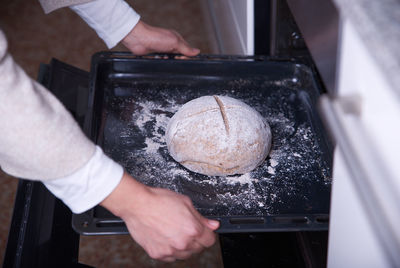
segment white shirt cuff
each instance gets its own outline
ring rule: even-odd
[[[114,190],[121,180],[123,175],[123,168],[103,153],[100,147],[96,146],[95,152],[91,159],[81,168],[69,176],[46,181],[42,182],[52,193],[60,199],[75,213],[82,213],[92,208],[101,202]]]
[[[140,19],[140,15],[135,12],[124,0],[96,0],[88,3],[70,6],[70,8],[80,16],[89,26],[93,28],[106,44],[108,48],[112,48],[122,40],[136,25]]]

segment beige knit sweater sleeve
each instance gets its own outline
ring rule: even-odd
[[[40,180],[52,179],[67,176],[85,165],[95,152],[95,145],[85,137],[80,128],[60,102],[45,88],[28,77],[26,73],[16,64],[7,50],[7,43],[3,33],[0,29],[0,165],[3,170],[12,175],[19,177]]]
[[[40,3],[46,14],[51,12],[55,10],[60,8],[69,6],[74,5],[81,4],[93,1],[94,0],[39,0]]]

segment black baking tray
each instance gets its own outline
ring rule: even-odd
[[[332,156],[332,145],[327,136],[316,110],[316,102],[321,92],[314,73],[310,67],[292,60],[280,61],[259,57],[220,56],[204,55],[191,58],[184,58],[171,55],[152,55],[139,58],[128,53],[102,52],[93,56],[92,63],[88,113],[86,117],[85,130],[92,140],[102,147],[106,154],[122,165],[134,178],[149,186],[166,188],[189,196],[200,213],[206,217],[221,220],[219,233],[316,230],[328,230]],[[164,137],[166,126],[170,117],[186,102],[203,95],[227,95],[241,100],[255,108],[270,124],[272,132],[272,149],[265,162],[250,174],[224,177],[209,177],[191,172],[176,162],[169,156]],[[79,233],[88,235],[128,233],[122,220],[99,206],[86,212],[73,217],[73,226]]]

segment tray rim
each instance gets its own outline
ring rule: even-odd
[[[265,56],[216,55],[208,54],[203,54],[192,57],[184,57],[178,54],[162,54],[158,53],[141,56],[134,55],[129,52],[120,52],[102,51],[94,54],[92,58],[90,75],[89,98],[89,103],[87,113],[85,117],[84,132],[96,143],[96,135],[93,135],[93,107],[95,92],[97,73],[97,68],[99,63],[117,59],[121,61],[125,60],[130,61],[134,60],[143,61],[184,61],[190,63],[211,62],[248,62],[246,63],[256,62],[287,63],[298,64],[310,70],[316,84],[315,87],[319,89],[321,85],[319,84],[311,67],[303,61],[292,58],[277,58]],[[328,230],[329,224],[329,212],[326,214],[322,213],[314,214],[279,214],[264,216],[212,216],[207,216],[207,218],[219,220],[222,228],[218,229],[216,233],[237,233],[258,232],[301,231],[324,231]],[[81,214],[73,214],[72,225],[75,231],[83,235],[94,235],[127,234],[128,231],[122,220],[116,217],[114,220],[97,218],[93,217],[95,207]],[[245,223],[233,224],[230,221],[237,219],[245,219],[252,218],[262,220],[264,223],[252,224]],[[268,225],[277,218],[285,218],[285,223]],[[124,226],[112,227],[106,227],[110,220]],[[306,221],[296,222],[300,217],[304,217]]]

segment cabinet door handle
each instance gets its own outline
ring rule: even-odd
[[[320,97],[319,107],[325,123],[340,149],[343,154],[352,182],[357,193],[362,202],[365,211],[374,230],[376,230],[377,237],[386,254],[388,259],[394,267],[400,267],[400,197],[396,190],[394,177],[392,178],[385,165],[378,155],[379,151],[373,149],[374,145],[369,139],[362,124],[360,116],[361,110],[357,97],[331,98],[326,95]]]

